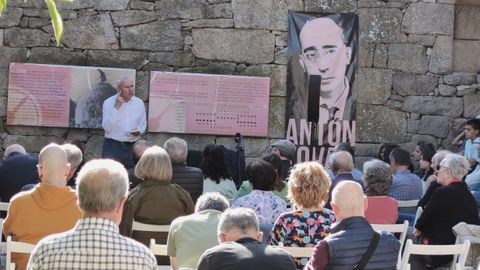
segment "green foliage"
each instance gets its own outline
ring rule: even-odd
[[[60,41],[63,34],[63,21],[60,14],[57,9],[56,5],[55,0],[44,0],[48,8],[48,11],[50,15],[55,36],[57,47],[60,43]],[[5,10],[6,9],[8,0],[0,0],[0,16],[3,16],[2,15]],[[71,2],[74,0],[63,0],[61,1],[67,2]]]
[[[0,0],[0,15],[2,14],[5,9],[7,4],[7,0]]]

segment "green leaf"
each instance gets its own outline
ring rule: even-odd
[[[61,16],[58,11],[56,7],[55,0],[45,0],[46,3],[48,8],[49,13],[51,18],[56,40],[56,45],[59,46],[61,38],[63,34],[63,22]]]
[[[7,5],[7,1],[9,0],[0,0],[0,16],[1,16]]]

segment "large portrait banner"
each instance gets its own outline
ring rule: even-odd
[[[103,101],[109,97],[117,94],[116,85],[123,77],[135,81],[135,70],[97,67],[71,66],[37,64],[17,63],[10,63],[9,70],[8,98],[7,107],[7,125],[14,125],[89,128],[101,128],[102,118],[102,109]]]
[[[297,147],[297,162],[316,160],[324,164],[337,145],[341,143],[350,143],[353,147],[355,143],[355,92],[353,94],[357,61],[358,33],[358,16],[353,13],[329,14],[312,14],[296,13],[290,11],[288,15],[288,59],[286,120],[288,124],[286,138],[292,141]]]
[[[265,137],[268,133],[269,92],[270,86],[270,78],[266,77],[234,76],[221,75],[163,72],[152,71],[150,77],[150,86],[148,130],[152,132],[184,133],[195,134],[224,135],[234,135],[239,132],[244,136]]]

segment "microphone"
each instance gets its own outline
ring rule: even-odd
[[[320,98],[321,76],[319,75],[309,75],[308,89],[307,108],[308,113],[307,114],[307,121],[317,123],[319,120],[319,112]]]

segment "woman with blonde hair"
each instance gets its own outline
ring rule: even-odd
[[[158,243],[166,243],[166,235],[153,232],[136,231],[132,231],[132,226],[133,220],[143,223],[161,225],[169,225],[175,218],[193,213],[194,209],[194,204],[188,192],[179,186],[171,183],[172,171],[172,165],[168,153],[162,148],[158,146],[153,146],[146,149],[140,159],[135,168],[135,176],[143,181],[130,191],[127,201],[124,207],[122,219],[120,225],[120,233],[125,236],[132,238],[148,246],[151,238],[155,238]]]
[[[268,243],[272,245],[277,245],[282,242],[284,246],[303,247],[313,247],[329,234],[330,226],[335,222],[336,218],[334,212],[329,209],[323,207],[328,200],[329,192],[331,181],[324,169],[322,165],[317,162],[308,162],[295,165],[291,171],[288,183],[289,191],[288,197],[295,206],[296,210],[284,213],[280,215],[275,224],[269,237]],[[307,263],[309,258],[295,258],[298,269],[302,269]]]

